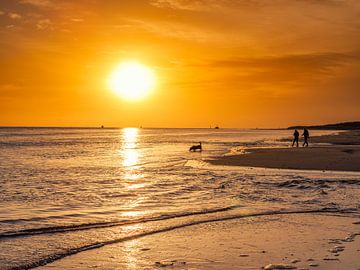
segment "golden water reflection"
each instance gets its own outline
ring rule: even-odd
[[[123,162],[123,166],[126,168],[134,166],[138,164],[139,160],[139,152],[137,148],[138,138],[138,129],[136,128],[124,128],[122,131],[123,143],[121,151],[122,152]]]
[[[139,147],[139,129],[135,128],[123,128],[122,131],[122,145],[120,151],[120,155],[122,159],[122,163],[124,172],[123,176],[124,180],[128,180],[128,184],[127,189],[135,189],[143,187],[143,184],[140,182],[135,183],[134,181],[143,178],[141,163],[141,153]]]

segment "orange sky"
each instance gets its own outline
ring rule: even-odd
[[[98,126],[205,127],[217,125],[224,127],[282,127],[295,124],[313,124],[343,121],[360,120],[360,1],[353,0],[148,0],[1,0],[0,5],[0,126]],[[107,78],[120,61],[135,59],[151,67],[157,73],[158,81],[156,89],[145,100],[133,102],[123,100],[108,89]]]

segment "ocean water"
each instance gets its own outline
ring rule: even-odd
[[[276,147],[289,145],[282,139],[291,136],[291,131],[282,130],[210,129],[140,129],[134,128],[110,129],[36,128],[0,128],[0,269],[26,269],[33,268],[76,253],[129,239],[136,236],[168,230],[211,219],[225,219],[238,216],[246,216],[288,212],[328,212],[358,216],[360,212],[360,173],[284,170],[256,168],[212,166],[205,161],[226,154],[239,153],[245,147]],[[189,146],[203,141],[204,152],[188,152]],[[311,136],[331,133],[331,131],[316,131]]]

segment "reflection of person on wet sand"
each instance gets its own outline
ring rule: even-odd
[[[304,128],[303,134],[301,135],[305,138],[304,139],[303,147],[306,147],[304,146],[308,147],[308,140],[310,137],[309,132],[307,128]]]
[[[295,129],[293,136],[294,136],[293,143],[292,142],[292,146],[293,148],[295,143],[296,143],[296,147],[300,146],[299,145],[299,133],[297,129]]]

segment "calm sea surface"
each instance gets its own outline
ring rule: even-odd
[[[360,214],[360,174],[356,173],[243,168],[233,168],[212,166],[204,161],[229,153],[239,152],[244,147],[275,147],[289,145],[281,138],[290,137],[292,132],[284,130],[204,129],[75,129],[53,128],[0,128],[0,269],[31,268],[88,249],[110,244],[130,236],[212,218],[225,218],[231,215],[247,215],[277,211],[318,211],[351,212],[355,215]],[[200,153],[190,153],[188,147],[202,141],[204,150]],[[311,135],[330,133],[326,131],[317,131]]]

